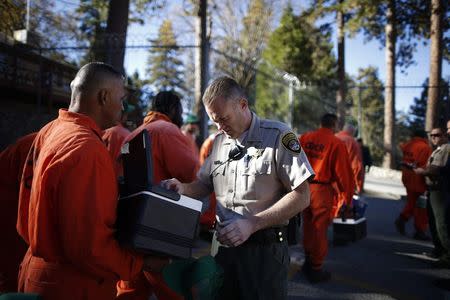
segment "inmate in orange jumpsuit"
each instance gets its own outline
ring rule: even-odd
[[[0,220],[0,244],[0,293],[7,292],[17,292],[17,281],[19,266],[25,254],[28,247],[21,237],[18,234],[16,228],[19,191],[23,168],[29,151],[37,133],[33,133],[19,139],[16,143],[10,146],[0,153],[0,213],[1,211]]]
[[[213,228],[215,223],[216,207],[217,200],[214,193],[212,193],[209,198],[209,205],[207,209],[202,214],[200,218],[200,223],[205,227],[209,229]],[[204,164],[203,163],[209,155],[213,147],[214,142],[215,134],[208,136],[203,143],[200,149],[200,164]]]
[[[350,163],[346,152],[345,145],[334,135],[332,130],[327,128],[319,128],[318,130],[301,135],[300,142],[316,175],[310,185],[311,196],[310,205],[303,212],[303,225],[304,233],[303,240],[306,259],[310,262],[313,269],[320,270],[328,251],[327,233],[327,229],[331,222],[331,213],[333,202],[333,196],[334,190],[331,184],[336,184],[339,192],[343,195],[347,202],[347,204],[351,204],[354,188],[353,176],[350,167]]]
[[[152,111],[147,114],[142,125],[136,129],[125,139],[125,143],[129,141],[144,129],[147,129],[151,137],[154,179],[154,184],[158,184],[162,180],[176,178],[185,183],[191,182],[195,179],[199,166],[198,158],[192,151],[186,138],[178,127],[164,114]],[[170,289],[165,283],[160,273],[147,272],[143,272],[140,276],[132,281],[124,281],[122,280],[117,283],[118,299],[124,299],[145,300],[149,298],[153,291],[159,300],[174,300],[183,298]]]
[[[130,133],[130,131],[124,127],[121,123],[117,125],[107,129],[103,131],[102,138],[113,160],[115,169],[117,176],[123,176],[123,171],[122,163],[120,160],[120,152],[122,144],[125,139]]]
[[[402,170],[402,180],[407,192],[407,202],[400,216],[406,222],[412,215],[414,218],[414,224],[417,231],[424,232],[427,230],[428,224],[427,208],[421,208],[416,206],[416,202],[419,196],[423,194],[426,190],[425,179],[423,175],[416,174],[411,168],[403,167]],[[432,150],[426,139],[419,137],[413,137],[410,141],[400,146],[403,153],[403,158],[402,162],[409,165],[421,168],[425,168],[427,164],[428,159],[432,152]]]
[[[37,135],[27,159],[30,163],[25,166],[20,189],[17,228],[19,233],[29,246],[27,253],[22,262],[19,274],[19,291],[41,294],[45,300],[62,299],[112,299],[115,295],[115,283],[121,278],[128,280],[134,278],[141,272],[143,265],[143,258],[121,248],[114,237],[118,196],[117,185],[111,157],[101,139],[101,132],[94,120],[85,115],[60,109],[58,118],[45,126]]]
[[[352,135],[345,131],[341,131],[335,135],[343,141],[346,147],[348,154],[355,184],[357,192],[361,193],[363,189],[364,177],[364,170],[362,156],[362,150],[358,143]],[[338,216],[340,209],[345,201],[341,194],[340,194],[335,197],[333,206],[332,215],[334,217]]]

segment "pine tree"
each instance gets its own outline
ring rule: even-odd
[[[159,30],[158,38],[151,42],[154,47],[150,49],[150,55],[148,61],[148,67],[146,71],[149,76],[148,83],[153,86],[155,90],[174,90],[180,93],[185,90],[183,78],[183,62],[179,59],[180,53],[180,49],[178,48],[171,21],[166,19],[162,24]]]
[[[414,98],[414,102],[410,105],[408,116],[407,127],[412,131],[416,129],[425,129],[426,113],[427,106],[428,100],[428,88],[429,82],[427,78],[423,84],[423,89],[419,98]],[[439,103],[437,120],[438,120],[436,124],[439,126],[445,126],[445,122],[450,119],[450,109],[449,82],[441,78],[441,83],[440,96],[438,102]]]
[[[76,12],[77,20],[80,24],[79,28],[81,35],[79,36],[80,42],[90,47],[82,59],[81,64],[91,61],[106,61],[106,45],[105,41],[108,10],[108,0],[80,0],[80,5]]]
[[[287,85],[281,77],[274,76],[274,68],[294,75],[301,81],[314,86],[295,92],[295,99],[300,98],[300,102],[294,100],[294,117],[293,124],[299,131],[316,127],[321,114],[330,109],[328,102],[334,103],[335,81],[335,58],[332,53],[331,32],[328,26],[316,27],[313,20],[308,17],[308,11],[299,16],[295,15],[290,5],[284,11],[279,25],[270,35],[267,47],[263,54],[264,61],[260,66],[261,72],[258,76],[256,111],[261,115],[278,119],[285,119],[289,109],[287,101],[280,101],[287,98]],[[323,83],[327,83],[326,87],[322,88]]]

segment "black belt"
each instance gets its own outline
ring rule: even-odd
[[[254,244],[263,245],[277,243],[287,242],[287,226],[283,226],[285,227],[269,228],[260,230],[252,234],[244,244]]]
[[[316,184],[327,185],[331,183],[329,182],[323,182],[315,180],[313,180],[308,183],[312,184]]]

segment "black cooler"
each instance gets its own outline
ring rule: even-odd
[[[121,197],[118,204],[117,231],[117,237],[120,244],[133,249],[140,253],[185,258],[190,257],[195,239],[197,235],[202,202],[152,184],[153,174],[150,137],[147,131],[143,131],[122,148],[122,155],[124,171],[124,181],[120,189]]]

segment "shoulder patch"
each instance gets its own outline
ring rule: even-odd
[[[297,137],[293,132],[287,132],[282,136],[281,141],[282,145],[288,150],[297,154],[301,152],[301,147]]]

